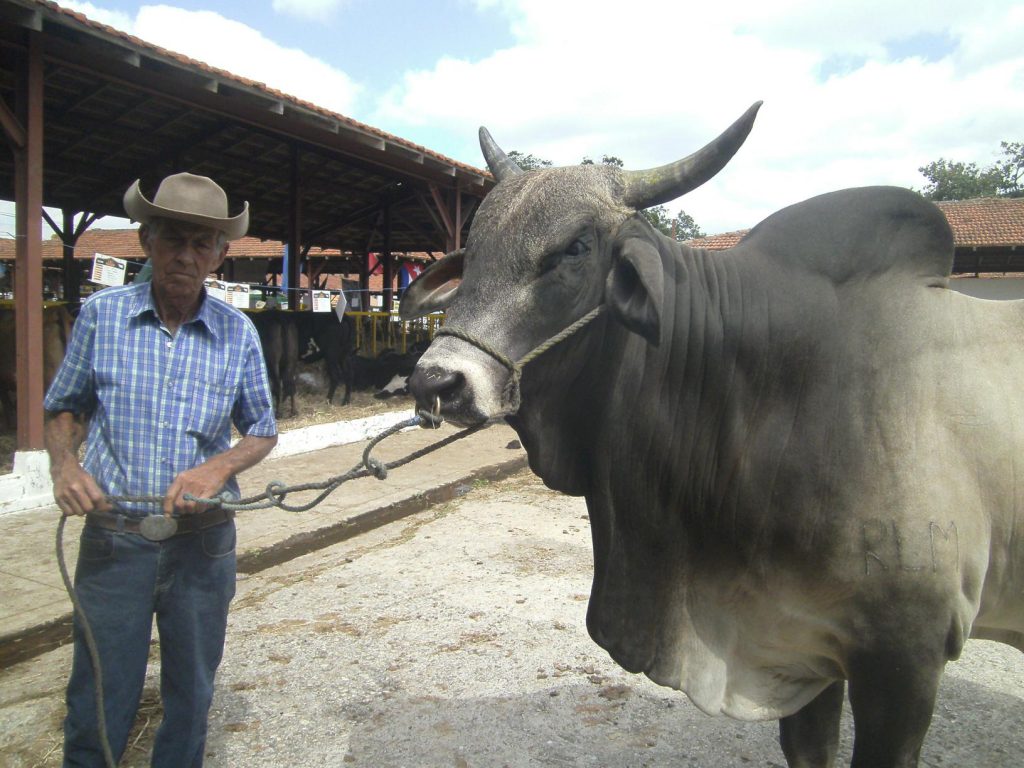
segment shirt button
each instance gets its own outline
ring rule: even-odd
[[[171,348],[173,343],[169,341],[165,343],[167,348]]]
[[[162,426],[165,428],[169,428],[170,427],[170,423],[165,421]]]

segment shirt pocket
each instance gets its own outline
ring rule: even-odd
[[[186,432],[204,444],[216,442],[221,437],[227,442],[230,436],[230,424],[231,414],[235,399],[235,389],[222,384],[197,379],[180,388],[186,399]]]

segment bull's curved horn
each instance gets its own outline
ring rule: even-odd
[[[637,171],[625,171],[626,187],[624,194],[624,203],[637,210],[661,204],[680,196],[700,186],[720,171],[740,148],[749,133],[762,102],[758,100],[720,136],[701,149],[687,157],[672,163],[652,169]]]
[[[522,169],[513,161],[507,155],[496,143],[487,129],[481,126],[479,130],[479,139],[483,155],[490,170],[499,183],[505,178],[523,173]]]

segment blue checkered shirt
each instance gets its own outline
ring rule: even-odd
[[[102,290],[87,299],[75,324],[65,358],[44,400],[47,412],[68,411],[90,417],[84,466],[108,495],[163,495],[177,474],[198,465],[229,448],[232,422],[242,435],[269,437],[278,433],[258,334],[244,313],[206,295],[195,318],[181,326],[173,337],[156,315],[149,282]],[[155,505],[124,504],[125,509],[141,514],[159,511]],[[238,484],[233,477],[224,489],[238,495]]]

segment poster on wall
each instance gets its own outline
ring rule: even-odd
[[[124,285],[126,275],[127,261],[119,258],[95,253],[90,281],[106,286],[117,286]]]
[[[208,296],[227,302],[226,295],[226,283],[220,280],[209,278],[204,281]]]
[[[248,309],[250,306],[250,285],[243,283],[225,283],[226,301],[230,305],[240,309]]]
[[[327,290],[314,290],[312,293],[312,312],[330,312],[332,308],[331,303],[331,291]]]

